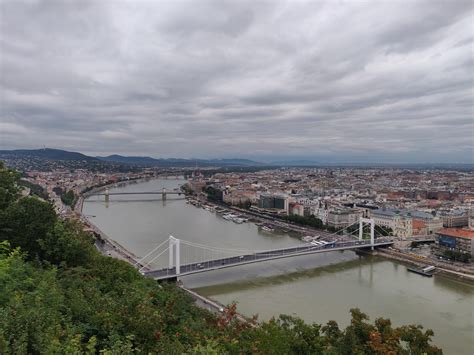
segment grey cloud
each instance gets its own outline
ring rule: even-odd
[[[179,1],[175,2],[27,1],[0,0],[0,148],[39,147],[45,145],[93,154],[113,153],[187,157],[272,156],[360,156],[392,159],[395,151],[401,160],[441,160],[472,161],[474,128],[473,96],[474,66],[472,51],[474,9],[471,1],[349,2],[315,1]]]

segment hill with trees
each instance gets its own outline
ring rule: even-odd
[[[98,161],[98,159],[93,157],[88,156],[78,152],[72,152],[58,149],[45,148],[41,149],[29,149],[7,150],[0,150],[0,156],[7,156],[19,158],[26,157],[35,157],[48,159],[55,160],[68,160],[91,161]]]
[[[200,354],[394,354],[440,354],[441,350],[431,344],[432,331],[417,325],[393,327],[390,320],[381,318],[370,324],[366,315],[357,309],[351,310],[352,319],[348,328],[342,329],[333,320],[325,325],[304,323],[301,319],[290,316],[281,316],[268,322],[240,322],[234,317],[236,310],[235,305],[230,305],[223,314],[216,315],[197,307],[186,293],[172,284],[160,284],[143,276],[126,262],[101,255],[94,246],[94,236],[83,231],[82,226],[75,221],[58,219],[51,205],[34,197],[20,197],[18,185],[20,175],[0,165],[0,354],[93,354],[152,353],[175,354],[179,353]]]

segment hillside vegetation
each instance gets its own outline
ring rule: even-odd
[[[388,319],[377,319],[374,324],[368,322],[368,317],[357,309],[351,310],[352,322],[346,329],[340,329],[335,321],[325,325],[306,324],[298,318],[286,316],[256,325],[251,323],[244,324],[234,320],[235,305],[231,305],[222,315],[217,316],[195,306],[192,301],[183,291],[171,284],[160,284],[139,274],[133,267],[122,261],[100,255],[94,246],[94,239],[77,223],[58,219],[51,205],[34,197],[20,197],[18,189],[19,174],[6,168],[0,162],[0,354],[95,354],[101,352],[107,354],[152,353],[175,354],[181,353],[198,354],[289,354],[438,354],[442,351],[429,343],[433,332],[416,325],[393,327]]]

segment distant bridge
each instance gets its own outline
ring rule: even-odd
[[[127,192],[109,192],[108,188],[102,193],[93,193],[87,196],[104,196],[106,200],[108,200],[110,196],[121,195],[161,195],[163,200],[166,200],[167,195],[177,195],[179,196],[184,195],[184,191],[167,191],[165,187],[164,189],[163,187],[161,191],[147,191]]]
[[[137,264],[141,266],[140,270],[143,274],[156,280],[174,280],[179,277],[199,273],[242,265],[284,258],[335,251],[360,249],[367,248],[384,247],[392,245],[393,241],[388,237],[375,238],[374,223],[372,219],[362,218],[359,223],[359,228],[363,227],[364,222],[371,225],[371,239],[364,240],[360,231],[358,240],[341,240],[329,242],[317,242],[301,244],[296,246],[285,248],[262,251],[252,251],[240,249],[231,249],[207,246],[175,238],[171,236],[144,256]],[[152,270],[148,268],[149,264],[158,259],[168,251],[168,267]],[[169,246],[145,264],[144,260],[163,247],[167,242]],[[188,247],[183,254],[182,246]],[[221,254],[234,254],[226,257]]]

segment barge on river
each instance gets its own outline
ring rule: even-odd
[[[426,277],[432,277],[436,268],[434,267],[436,266],[429,266],[421,268],[417,268],[407,267],[407,269],[408,271],[416,273]]]

